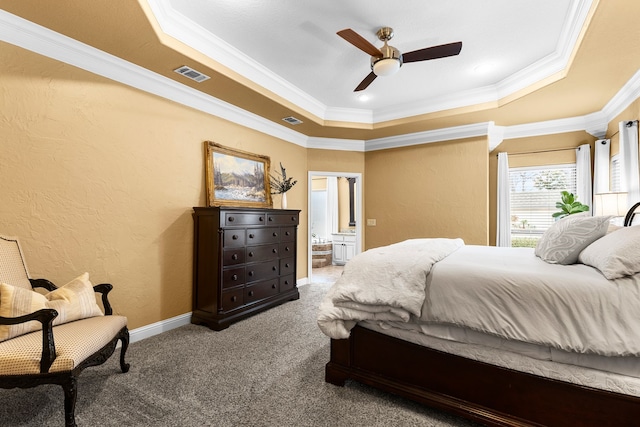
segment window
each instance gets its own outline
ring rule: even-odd
[[[511,208],[511,243],[512,247],[523,246],[534,247],[540,237],[554,222],[553,213],[558,211],[555,204],[561,200],[561,191],[565,190],[575,194],[576,190],[576,168],[575,164],[534,167],[510,168],[509,172]]]

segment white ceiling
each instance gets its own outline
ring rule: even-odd
[[[258,0],[148,0],[163,31],[246,77],[324,119],[363,122],[376,122],[497,100],[557,72],[566,66],[591,5],[591,0],[490,0],[450,0],[446,1],[405,0],[395,3],[379,0],[321,1],[280,0],[267,2]],[[369,56],[335,34],[339,30],[350,27],[377,47],[383,45],[374,34],[382,26],[391,26],[396,34],[389,44],[405,52],[450,42],[463,41],[462,51],[458,56],[404,65],[395,76],[377,78],[365,91],[357,93],[352,91],[370,71]],[[367,94],[368,100],[359,99],[360,94]]]

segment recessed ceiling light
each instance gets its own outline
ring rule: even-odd
[[[366,94],[361,94],[357,97],[359,101],[364,102],[368,101],[370,98],[370,96]]]
[[[481,63],[473,67],[472,71],[477,74],[486,73],[492,70],[492,65],[489,63]]]

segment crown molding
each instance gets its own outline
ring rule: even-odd
[[[372,124],[440,111],[497,101],[537,83],[563,70],[568,66],[590,12],[599,0],[577,0],[569,12],[555,52],[493,85],[409,104],[375,110],[357,109],[350,109],[328,106],[291,84],[186,17],[171,6],[170,0],[146,0],[163,32],[178,40],[283,98],[299,106],[315,116],[325,120]]]
[[[317,100],[282,78],[188,18],[172,7],[169,0],[146,0],[161,30],[167,35],[198,51],[212,60],[225,66],[262,87],[278,95],[318,117],[326,120],[326,106]],[[364,113],[358,112],[353,116],[365,120],[360,116]]]
[[[396,148],[408,146],[461,139],[481,136],[485,136],[489,134],[489,127],[494,122],[480,123],[434,130],[396,136],[369,140],[365,141],[365,151],[374,151],[383,149]]]
[[[8,43],[158,96],[303,147],[310,148],[352,151],[370,151],[481,136],[488,136],[490,150],[496,147],[502,140],[584,130],[601,139],[605,134],[609,123],[640,96],[640,69],[601,110],[584,116],[512,126],[497,126],[492,122],[474,124],[369,140],[354,140],[310,137],[246,111],[175,81],[11,14],[0,9],[0,40]]]
[[[309,137],[307,141],[307,148],[323,149],[332,150],[344,151],[365,152],[365,141],[361,140],[341,139],[331,138]]]

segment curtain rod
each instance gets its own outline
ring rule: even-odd
[[[536,151],[522,152],[512,153],[508,153],[508,156],[515,156],[520,155],[535,154],[551,152],[564,151],[574,150],[577,148],[579,149],[579,147],[570,147],[572,148],[566,148],[552,149]]]
[[[634,124],[636,124],[640,121],[636,120],[632,120],[634,121],[627,121],[625,124],[626,127],[630,127]],[[615,132],[615,133],[608,137],[602,139],[610,139],[617,135],[619,132],[619,130]]]

